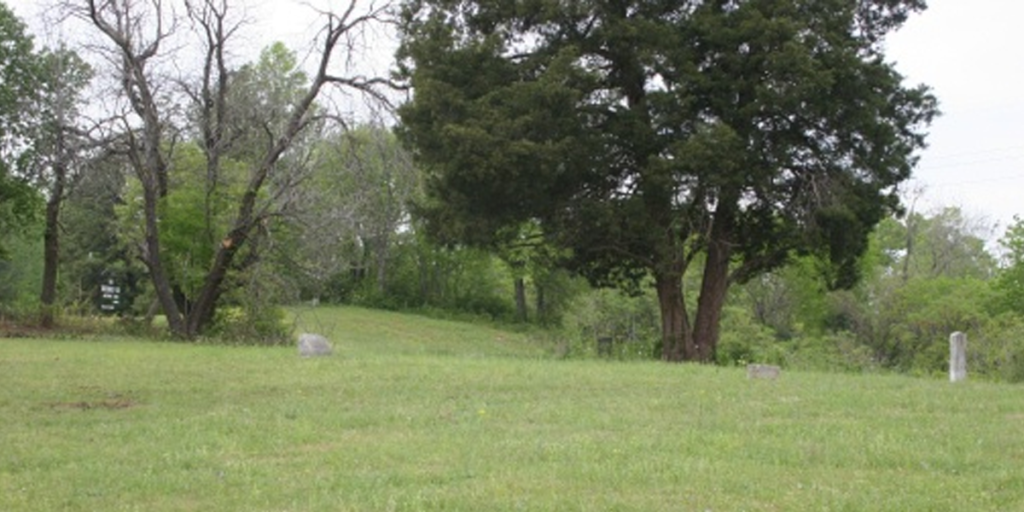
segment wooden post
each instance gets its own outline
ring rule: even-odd
[[[958,382],[966,379],[967,375],[967,365],[966,350],[967,338],[965,333],[959,332],[955,332],[950,335],[950,382]]]

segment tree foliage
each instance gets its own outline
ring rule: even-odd
[[[44,265],[40,295],[41,309],[41,324],[45,327],[53,327],[55,320],[61,241],[61,213],[67,196],[82,175],[86,166],[87,154],[97,147],[87,129],[82,127],[82,109],[85,92],[93,77],[92,68],[75,52],[63,46],[41,53],[39,66],[41,81],[33,106],[36,121],[31,138],[31,150],[36,168],[34,173],[46,197],[44,235]]]
[[[807,257],[744,284],[732,298],[729,305],[741,305],[762,325],[774,332],[777,346],[788,354],[787,361],[806,368],[831,369],[883,369],[930,374],[942,372],[947,364],[949,335],[957,330],[969,333],[973,371],[999,376],[1007,367],[995,369],[1020,348],[1010,338],[1019,321],[1010,310],[1001,309],[1007,296],[1000,287],[1005,269],[996,269],[994,257],[985,249],[985,240],[990,236],[988,224],[953,207],[883,219],[869,239],[870,248],[861,262],[862,281],[850,290],[827,290],[812,270],[818,262]]]
[[[925,6],[923,1],[730,1],[602,2],[410,0],[404,3],[400,59],[415,96],[400,112],[405,136],[428,175],[424,214],[433,229],[470,243],[491,244],[510,227],[535,219],[556,245],[572,250],[567,264],[599,284],[619,284],[652,275],[661,307],[664,358],[714,362],[719,322],[728,286],[782,265],[794,254],[817,254],[832,287],[852,286],[871,228],[899,206],[893,187],[908,178],[929,121],[937,110],[926,87],[908,87],[884,55],[883,37]],[[681,281],[699,254],[704,265],[695,314],[687,312]]]
[[[230,62],[244,23],[227,0],[188,1],[180,11],[160,0],[68,0],[70,10],[107,44],[95,46],[119,79],[122,110],[116,112],[124,132],[122,148],[140,188],[142,237],[137,252],[148,271],[156,296],[173,335],[190,340],[203,332],[215,319],[217,307],[232,288],[233,276],[250,268],[275,216],[279,214],[288,191],[301,179],[295,164],[302,137],[325,118],[317,106],[322,91],[332,86],[382,100],[386,79],[338,73],[331,63],[355,33],[386,16],[383,8],[372,6],[359,10],[354,2],[341,12],[322,11],[323,30],[317,33],[314,60],[317,71],[308,77],[294,69],[297,61],[282,45],[270,46],[255,66],[236,70]],[[185,293],[165,255],[161,213],[171,210],[175,145],[183,135],[199,146],[202,161],[206,247],[213,253],[193,294]],[[229,221],[222,227],[212,220],[218,192],[233,160],[245,163],[244,187],[231,199]],[[195,69],[160,67],[181,48],[173,42],[182,26],[203,54]]]
[[[4,3],[0,1],[0,237],[29,225],[39,213],[40,198],[25,174],[28,161],[31,157],[26,138],[33,126],[32,106],[40,81],[40,74],[31,36],[27,34],[24,25]],[[0,257],[6,257],[6,251],[0,238]]]
[[[1024,316],[1024,220],[1019,216],[1015,216],[1014,221],[1006,230],[999,243],[1003,251],[1003,266],[999,273],[996,286],[999,293],[997,308],[1001,310]]]

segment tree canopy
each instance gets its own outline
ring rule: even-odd
[[[18,229],[36,216],[40,205],[39,196],[23,176],[19,176],[18,171],[25,166],[25,160],[29,157],[25,135],[31,128],[30,106],[39,82],[39,76],[32,39],[25,31],[25,26],[4,3],[0,2],[0,235]],[[6,254],[0,241],[0,257]]]
[[[137,181],[141,198],[140,235],[135,251],[149,273],[155,295],[172,333],[178,338],[194,339],[212,324],[226,293],[233,290],[232,278],[258,262],[260,243],[264,241],[273,219],[281,215],[287,195],[302,179],[302,139],[330,117],[317,105],[323,91],[334,89],[382,100],[386,78],[355,76],[332,65],[338,56],[356,51],[345,44],[354,34],[386,17],[379,6],[356,11],[354,4],[342,12],[320,11],[321,29],[314,38],[316,49],[311,55],[317,71],[308,76],[297,69],[298,60],[284,45],[276,44],[264,51],[256,64],[235,68],[232,61],[245,19],[232,3],[220,0],[187,1],[182,10],[157,0],[86,0],[66,3],[72,14],[87,25],[104,43],[94,47],[121,84],[118,94],[124,108],[112,113],[124,132],[118,152],[124,154]],[[194,69],[179,65],[182,47],[171,42],[186,23],[185,35],[204,53]],[[200,206],[201,222],[195,222],[175,206],[188,210]],[[190,232],[185,236],[166,225],[176,222]],[[174,154],[183,134],[187,139],[181,156]],[[197,258],[186,266],[175,254]]]
[[[818,255],[832,287],[850,286],[856,279],[856,260],[865,250],[870,229],[900,204],[894,189],[911,175],[916,150],[924,146],[924,129],[938,110],[926,86],[909,87],[884,55],[884,37],[926,4],[921,0],[799,1],[795,0],[557,1],[547,0],[496,1],[410,0],[404,3],[399,57],[404,75],[416,94],[400,111],[403,135],[427,174],[428,199],[421,209],[435,231],[468,243],[490,244],[509,227],[533,220],[558,245],[572,250],[566,264],[600,284],[616,284],[652,276],[661,306],[664,359],[713,361],[721,312],[728,286],[781,265],[796,253]],[[695,315],[687,313],[681,278],[698,261],[704,266]]]

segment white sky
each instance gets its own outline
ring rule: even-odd
[[[943,115],[934,122],[930,131],[929,145],[916,171],[913,186],[924,189],[919,207],[960,206],[969,214],[983,217],[1004,227],[1018,214],[1024,216],[1024,43],[1024,30],[1019,25],[1024,18],[1024,0],[929,0],[929,10],[912,18],[902,30],[889,38],[887,55],[912,84],[927,83],[939,98]],[[262,0],[255,3],[249,14],[262,18],[256,30],[247,34],[257,49],[276,39],[282,40],[302,54],[310,31],[316,28],[301,2],[293,0]],[[46,0],[3,0],[38,33],[36,28],[43,25],[36,13]],[[385,69],[394,45],[368,44],[367,50],[376,53],[373,58],[375,71]],[[320,4],[341,4],[331,0],[319,0]]]
[[[912,84],[925,83],[931,86],[939,99],[943,114],[931,127],[928,148],[915,172],[915,179],[924,186],[924,202],[932,207],[948,205],[959,206],[971,214],[985,216],[1004,227],[1017,215],[1024,217],[1024,31],[1019,24],[1024,18],[1024,2],[1017,0],[929,0],[929,10],[910,20],[904,28],[889,39],[888,55]]]

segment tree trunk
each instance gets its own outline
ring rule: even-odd
[[[692,359],[706,364],[715,362],[717,345],[719,337],[721,316],[728,290],[729,266],[731,258],[731,245],[726,235],[728,231],[724,225],[719,229],[713,229],[712,238],[708,246],[707,257],[704,269],[700,295],[698,299],[698,307],[694,324],[693,337],[696,348],[696,357]]]
[[[243,221],[228,237],[223,240],[215,255],[213,263],[205,278],[203,286],[188,315],[187,326],[189,337],[193,338],[199,335],[212,322],[216,308],[216,304],[223,291],[223,284],[236,254],[248,237],[248,230],[252,229]]]
[[[535,312],[536,318],[542,321],[545,321],[548,314],[546,296],[544,286],[535,282]]]
[[[44,239],[44,262],[41,295],[41,324],[43,328],[53,328],[55,321],[55,309],[57,283],[59,267],[59,219],[61,203],[64,195],[66,168],[62,163],[54,164],[54,184],[46,204]]]
[[[516,312],[516,320],[520,322],[526,322],[528,319],[526,288],[525,279],[522,277],[516,277],[514,281]]]
[[[163,266],[163,261],[160,253],[159,230],[159,222],[157,210],[159,192],[152,182],[154,178],[141,175],[143,182],[145,234],[142,258],[148,269],[155,293],[168,323],[168,327],[174,337],[185,339],[190,339],[185,320],[175,299],[173,289],[167,274]]]
[[[382,296],[386,295],[387,287],[387,265],[389,253],[390,238],[386,232],[381,232],[375,239],[374,255],[375,259],[376,275],[376,284],[377,292]]]
[[[326,53],[321,63],[320,73],[305,95],[293,111],[285,132],[265,154],[259,166],[253,171],[246,189],[241,198],[232,229],[218,247],[211,267],[205,278],[203,286],[185,323],[187,336],[193,338],[198,335],[212,322],[217,302],[223,292],[223,285],[236,254],[248,240],[253,231],[262,220],[257,213],[257,200],[264,184],[270,176],[280,158],[291,145],[296,136],[305,126],[306,122],[305,118],[320,90],[327,81],[326,66],[328,58]]]
[[[662,333],[662,359],[671,362],[680,362],[686,360],[691,360],[696,356],[689,330],[689,323],[683,298],[681,273],[671,272],[669,273],[657,273],[655,280],[661,315]]]
[[[175,337],[193,339],[210,320],[235,255],[267,212],[256,208],[256,202],[280,157],[291,147],[297,135],[314,122],[310,113],[323,87],[328,84],[356,90],[383,101],[384,95],[377,89],[391,84],[383,78],[345,77],[332,74],[331,60],[336,48],[343,47],[351,34],[384,16],[384,9],[373,8],[366,14],[352,15],[353,9],[342,15],[325,12],[325,27],[320,33],[317,71],[308,88],[292,107],[285,128],[278,134],[264,126],[271,142],[257,167],[253,169],[230,231],[218,248],[202,288],[186,316],[175,301],[170,279],[163,265],[159,236],[158,202],[167,197],[169,183],[165,153],[169,139],[164,137],[166,125],[175,106],[162,102],[154,85],[161,81],[146,69],[154,58],[164,59],[173,54],[161,52],[180,19],[164,19],[174,11],[160,2],[152,2],[149,10],[134,2],[104,2],[88,1],[79,13],[112,43],[113,57],[126,99],[136,119],[123,118],[126,126],[140,125],[138,131],[131,130],[126,152],[143,188],[145,223],[145,239],[141,249],[157,296],[166,315],[170,330]],[[226,2],[186,6],[187,14],[205,36],[208,49],[205,62],[204,89],[201,95],[205,116],[215,114],[217,122],[208,121],[204,126],[210,178],[217,176],[218,155],[223,156],[225,110],[228,91],[228,74],[223,59],[228,38],[238,26],[225,30]],[[213,66],[217,66],[217,84],[213,83]]]

